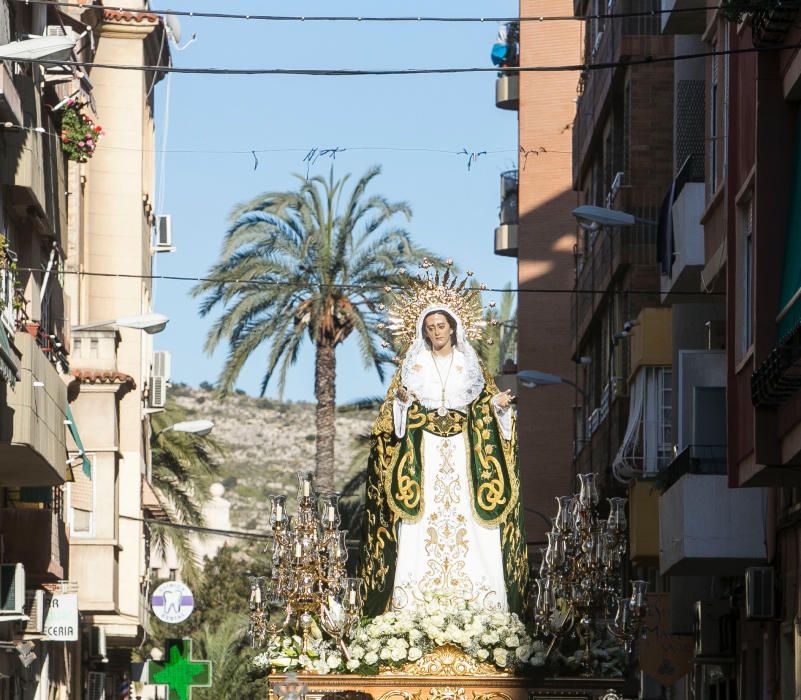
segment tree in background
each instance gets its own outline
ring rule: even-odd
[[[515,302],[515,293],[511,291],[511,285],[507,283],[499,304],[489,307],[485,313],[485,320],[487,324],[484,337],[492,339],[492,343],[482,343],[477,348],[480,358],[492,376],[501,373],[505,362],[510,359],[516,362],[517,354],[517,326]],[[497,324],[491,324],[494,320]]]
[[[202,509],[208,497],[208,486],[220,476],[220,466],[216,460],[222,453],[220,445],[211,437],[171,430],[170,426],[185,420],[187,415],[175,402],[169,402],[165,411],[151,415],[152,482],[170,517],[175,523],[201,527],[205,525]],[[199,573],[197,557],[191,542],[191,530],[150,522],[151,541],[156,551],[163,556],[171,544],[180,563],[182,579],[191,584],[195,582]]]
[[[260,390],[262,396],[277,372],[279,393],[283,395],[288,369],[295,363],[305,336],[315,347],[316,451],[316,483],[321,492],[334,489],[334,465],[336,349],[354,332],[365,367],[373,366],[383,381],[385,363],[392,359],[383,347],[379,326],[386,285],[403,284],[400,268],[410,267],[429,253],[414,245],[407,230],[392,223],[398,216],[410,220],[411,208],[404,202],[392,203],[379,195],[367,195],[368,186],[381,170],[377,166],[368,170],[346,195],[347,176],[335,181],[333,167],[328,178],[300,176],[297,191],[267,192],[234,208],[218,262],[208,273],[208,279],[195,287],[192,294],[203,297],[200,309],[202,317],[219,307],[222,313],[211,328],[204,348],[210,353],[225,341],[229,351],[217,387],[222,395],[231,391],[246,361],[262,346],[267,344],[265,368]]]

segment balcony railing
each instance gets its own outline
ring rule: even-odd
[[[518,170],[511,170],[502,173],[500,179],[501,199],[501,203],[499,219],[501,224],[519,224],[518,195]]]
[[[0,508],[0,533],[3,537],[5,561],[19,562],[24,565],[28,580],[41,583],[63,580],[68,569],[68,561],[69,551],[64,520],[58,509],[60,500],[50,500],[39,503],[18,503],[16,507]],[[51,489],[41,489],[46,493],[50,494]],[[60,488],[57,488],[58,493],[60,498]]]
[[[619,18],[609,18],[595,25],[595,36],[588,35],[585,50],[585,64],[617,64],[622,59],[622,39],[627,36],[660,35],[660,21],[661,0],[609,0],[604,14],[625,14],[636,15]],[[572,133],[573,143],[573,168],[574,176],[578,171],[578,164],[582,162],[595,133],[599,118],[606,113],[605,103],[616,73],[619,69],[612,68],[601,70],[591,70],[582,74],[579,83],[580,95]]]
[[[605,228],[600,230],[590,239],[587,249],[579,255],[575,288],[577,298],[571,306],[571,326],[575,337],[581,337],[591,316],[612,281],[624,265],[645,265],[656,264],[656,254],[657,226],[647,223],[638,223],[628,228]],[[657,207],[629,207],[624,204],[625,210],[644,221],[654,221],[658,215]],[[658,294],[658,289],[654,286],[654,295]]]
[[[663,490],[667,490],[685,474],[706,475],[723,475],[727,474],[726,445],[689,445],[681,451],[665,469],[660,472],[658,479]]]
[[[790,397],[801,389],[801,322],[783,338],[779,342],[753,374],[751,380],[752,403],[756,406],[777,406],[787,401]]]
[[[751,21],[753,42],[755,46],[774,46],[784,43],[787,34],[795,22],[801,4],[801,0],[765,0],[754,4],[764,6],[752,12]]]

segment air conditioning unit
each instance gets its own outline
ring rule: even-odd
[[[769,620],[777,617],[777,600],[775,580],[775,570],[771,567],[751,567],[746,569],[745,575],[746,597],[746,618],[750,620]]]
[[[87,692],[87,700],[106,700],[106,672],[89,671],[88,675]]]
[[[25,575],[24,566],[20,563],[0,564],[0,616],[13,614],[18,615],[23,615],[25,606]]]
[[[94,625],[89,628],[88,633],[88,656],[90,660],[103,661],[107,661],[107,653],[106,632],[105,627]]]
[[[42,634],[43,632],[47,604],[46,597],[46,592],[42,589],[36,590],[27,590],[25,593],[25,613],[29,619],[20,623],[21,632],[25,634]]]
[[[167,380],[163,377],[152,375],[150,378],[149,385],[148,404],[150,408],[154,408],[163,409],[166,404],[166,398]]]
[[[42,66],[45,81],[50,84],[65,82],[70,81],[74,78],[74,69],[69,65],[52,65]],[[51,37],[58,37],[67,36],[67,32],[63,26],[56,24],[46,26],[44,36]]]
[[[156,351],[153,354],[152,371],[153,377],[161,377],[167,381],[169,381],[171,376],[171,354],[167,351]]]
[[[731,657],[734,649],[734,628],[731,607],[726,601],[696,601],[694,615],[695,657],[707,657],[719,659]]]
[[[175,248],[172,243],[171,215],[160,215],[155,217],[155,245],[152,251],[157,253],[164,252],[174,252]]]

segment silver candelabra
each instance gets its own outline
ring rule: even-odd
[[[598,517],[597,474],[578,474],[579,492],[572,496],[556,497],[557,511],[551,531],[547,533],[548,547],[542,550],[542,560],[536,585],[535,621],[539,632],[551,640],[548,654],[568,633],[575,632],[584,651],[582,658],[585,673],[591,674],[591,645],[599,630],[605,628],[621,642],[627,654],[631,653],[634,641],[639,633],[646,610],[647,582],[638,580],[632,581],[630,597],[623,596],[621,571],[627,548],[627,523],[625,511],[627,499],[618,497],[609,498],[609,514],[605,521]]]

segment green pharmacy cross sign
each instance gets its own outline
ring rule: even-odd
[[[159,662],[153,661],[148,661],[148,678],[150,684],[167,685],[169,689],[168,700],[192,700],[192,687],[211,687],[212,665],[210,661],[192,659],[192,639],[172,639],[166,641],[164,660]]]

